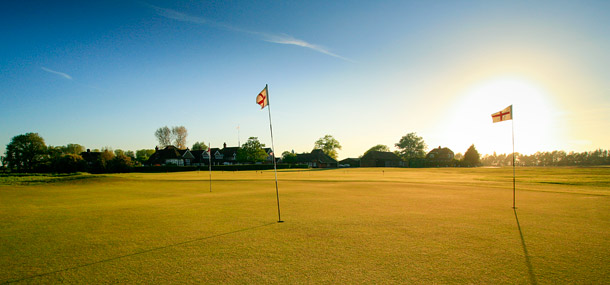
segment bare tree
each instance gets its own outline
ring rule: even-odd
[[[167,126],[165,126],[156,130],[155,135],[159,143],[159,147],[163,148],[168,146],[171,145],[171,136],[172,132],[170,130]]]
[[[174,144],[178,149],[182,149],[186,148],[186,139],[188,135],[187,130],[184,126],[174,126],[171,131]]]

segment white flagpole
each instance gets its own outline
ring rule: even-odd
[[[512,104],[511,107],[511,113],[512,133],[512,137],[513,157],[513,208],[516,209],[515,202],[515,191],[516,187],[515,176],[515,164],[516,160],[515,156],[514,137],[514,109]]]
[[[277,169],[275,155],[275,150],[273,137],[272,124],[270,106],[269,93],[268,89],[268,85],[266,84],[265,90],[267,91],[267,105],[269,113],[270,129],[272,144],[272,156],[274,167],[275,178],[276,194],[277,203],[278,211],[278,223],[282,223],[280,212],[279,192],[278,188]]]
[[[209,141],[209,150],[208,154],[209,158],[209,172],[210,192],[212,192],[212,175],[211,168],[212,170],[211,159],[211,144]]]

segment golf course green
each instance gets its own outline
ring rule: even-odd
[[[82,174],[72,175],[0,176],[0,283],[272,283],[481,283],[485,284],[608,283],[610,279],[610,168],[517,168],[516,209],[512,207],[513,191],[512,168],[436,168],[426,169],[364,168],[321,170],[278,170],[281,220],[279,224],[274,171],[213,171],[211,186],[208,171],[98,175]]]

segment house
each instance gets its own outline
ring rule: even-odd
[[[296,154],[297,158],[296,159],[296,164],[305,164],[313,168],[337,168],[338,164],[337,160],[329,156],[319,149],[315,149],[310,153]]]
[[[222,154],[221,161],[222,159],[222,164],[226,165],[230,165],[238,163],[237,162],[237,153],[240,147],[227,147],[226,143],[223,143],[223,149],[219,152]]]
[[[218,148],[210,148],[211,155],[211,159],[208,150],[196,150],[191,152],[195,158],[192,165],[195,166],[206,166],[211,164],[214,165],[222,165],[224,162],[223,158],[222,149]]]
[[[224,143],[222,148],[210,148],[211,158],[207,150],[199,150],[179,149],[173,146],[168,146],[163,149],[155,148],[155,152],[149,159],[146,164],[151,166],[160,165],[193,166],[206,166],[210,164],[215,165],[227,165],[240,164],[237,160],[237,153],[240,148],[238,147],[227,147],[226,143]],[[267,161],[272,162],[272,152],[271,148],[264,148],[268,155]]]
[[[273,159],[274,155],[272,149],[270,148],[263,148],[263,149],[267,154],[268,155],[265,162],[263,163],[273,163]],[[280,159],[281,161],[281,157],[276,157],[276,161],[277,163]]]
[[[101,152],[91,152],[90,148],[89,150],[88,148],[87,151],[80,154],[81,156],[88,166],[90,166],[94,164],[100,157],[101,156]]]
[[[187,166],[191,166],[196,159],[194,155],[190,152],[189,148],[182,150],[170,145],[163,149],[155,148],[155,153],[151,155],[146,164],[151,165],[166,165]]]
[[[339,166],[342,167],[360,167],[361,159],[359,158],[347,158],[340,161],[339,162]]]
[[[454,166],[454,152],[448,148],[443,148],[439,147],[432,150],[426,155],[426,159],[428,163],[428,165],[433,166]]]
[[[404,167],[405,165],[404,161],[393,152],[370,151],[361,158],[360,163],[360,167]]]

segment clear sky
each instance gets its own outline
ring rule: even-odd
[[[253,135],[270,147],[268,112],[256,106],[255,96],[268,84],[276,151],[310,152],[317,139],[331,133],[343,146],[339,158],[356,157],[377,143],[393,147],[405,133],[415,132],[423,138],[430,148],[445,146],[462,153],[472,144],[482,153],[511,153],[511,121],[492,124],[491,114],[514,104],[515,150],[526,154],[550,150],[587,151],[610,146],[610,1],[111,1],[3,1],[0,7],[0,153],[13,136],[37,131],[49,145],[81,144],[90,149],[106,147],[128,150],[155,148],[154,132],[158,127],[184,125],[188,130],[188,146],[197,141],[211,142],[213,147],[236,146],[240,137],[242,143]]]

